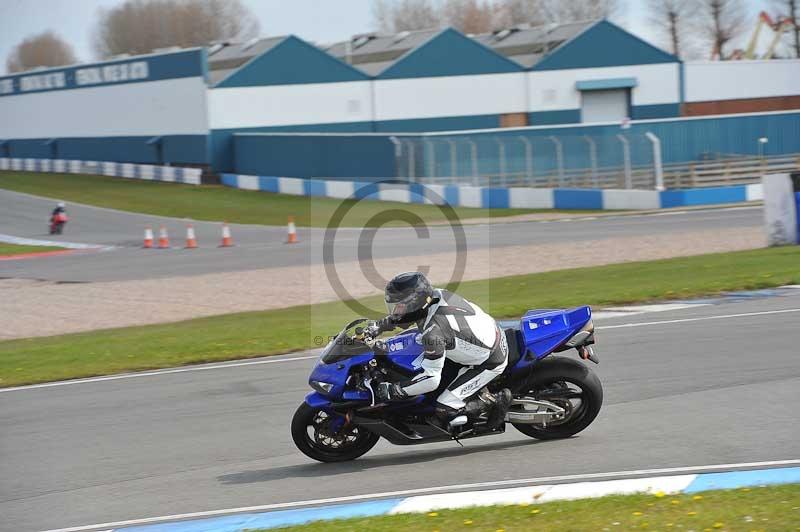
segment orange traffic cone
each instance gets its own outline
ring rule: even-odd
[[[153,242],[154,238],[152,228],[148,225],[145,230],[143,248],[147,249],[151,249],[153,246]]]
[[[219,247],[229,247],[233,246],[233,244],[230,230],[227,222],[223,222],[222,231],[222,239],[221,243]]]
[[[185,246],[186,249],[193,249],[198,247],[197,244],[195,233],[193,226],[190,223],[187,227],[186,245]]]
[[[296,228],[293,216],[288,216],[288,238],[286,243],[291,244],[298,243],[297,234]]]
[[[167,230],[165,226],[161,225],[159,230],[158,249],[166,249],[170,248],[168,235]]]

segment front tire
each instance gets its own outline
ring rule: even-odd
[[[367,452],[378,443],[379,436],[357,425],[343,426],[336,430],[332,426],[336,418],[324,411],[312,407],[304,402],[298,408],[294,415],[291,425],[291,432],[293,440],[298,449],[310,458],[322,462],[338,462],[354,460]]]
[[[566,419],[546,424],[512,424],[516,429],[528,436],[541,440],[562,439],[575,435],[589,426],[599,413],[603,399],[603,391],[599,378],[583,363],[563,357],[554,357],[543,360],[536,366],[523,394],[550,401],[566,409],[568,413]]]

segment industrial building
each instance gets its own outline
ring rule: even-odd
[[[800,125],[795,117],[725,122],[724,128],[734,134],[721,136],[713,146],[702,145],[707,139],[685,137],[698,126],[686,124],[690,117],[800,110],[800,60],[781,60],[684,62],[606,20],[541,27],[520,26],[489,34],[465,35],[451,28],[386,35],[368,34],[330,45],[315,45],[293,36],[256,39],[246,43],[216,43],[207,49],[179,50],[85,65],[29,72],[0,78],[0,156],[169,163],[208,166],[217,171],[253,171],[322,178],[358,171],[363,178],[388,173],[389,162],[372,165],[370,159],[391,157],[391,142],[371,145],[363,133],[386,139],[392,134],[496,129],[498,135],[512,128],[527,128],[525,134],[574,137],[631,125],[631,132],[644,128],[664,134],[665,152],[675,160],[690,160],[704,153],[738,153],[757,149],[751,135],[763,135],[752,123],[778,123],[780,140],[766,147],[776,153],[800,153]],[[250,140],[246,136],[264,133],[354,134],[351,150],[343,149],[341,138],[333,149],[312,136],[294,140],[300,146],[282,154],[281,164],[263,154],[276,152],[265,144],[283,142],[274,135]],[[327,161],[345,155],[353,160],[333,171]]]

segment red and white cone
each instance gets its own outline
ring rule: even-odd
[[[152,229],[150,226],[147,226],[145,230],[144,237],[144,241],[143,248],[147,249],[151,249],[153,247],[154,237]]]
[[[167,230],[165,226],[161,225],[159,230],[158,249],[166,249],[170,248],[168,235]]]
[[[185,246],[186,249],[194,249],[198,247],[194,229],[190,223],[187,227],[186,245]]]
[[[287,244],[298,243],[297,234],[296,228],[293,216],[288,216],[288,233]]]
[[[231,232],[227,222],[223,222],[222,231],[222,239],[221,243],[219,247],[229,247],[233,246],[233,240],[232,242]]]

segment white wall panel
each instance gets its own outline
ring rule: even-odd
[[[531,112],[558,110],[579,109],[581,105],[581,96],[575,82],[581,81],[635,77],[638,83],[632,90],[632,106],[678,103],[680,99],[679,65],[675,63],[639,65],[629,66],[528,72]]]
[[[205,99],[206,85],[200,77],[147,82],[13,95],[0,98],[0,138],[32,138],[196,134],[207,134],[206,105]]]
[[[216,129],[279,126],[293,125],[371,121],[372,106],[370,82],[366,81],[253,87],[222,88],[210,89],[208,94],[210,127]]]
[[[500,74],[403,79],[375,81],[376,121],[392,120],[510,113],[525,112],[525,73]]]
[[[686,91],[686,101],[693,102],[800,95],[800,60],[763,60],[759,61],[731,61],[685,63]]]

